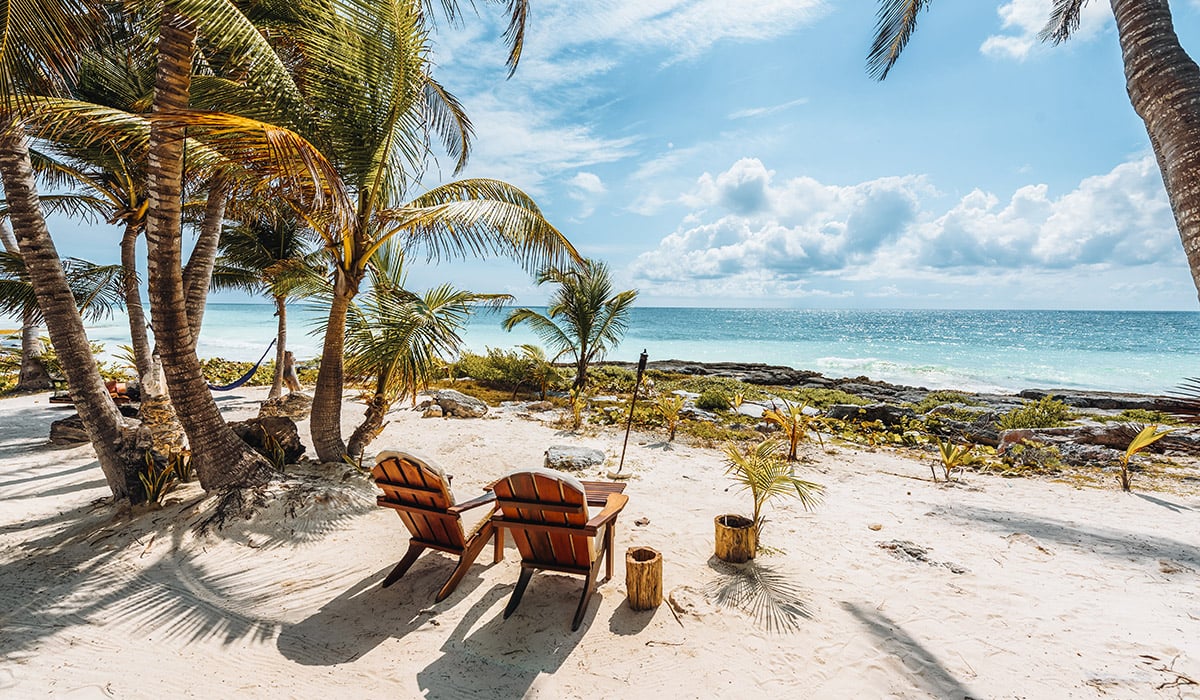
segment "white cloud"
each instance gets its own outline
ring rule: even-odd
[[[808,98],[801,98],[768,107],[750,108],[742,109],[734,112],[729,115],[729,119],[742,119],[768,115],[789,109],[792,107],[802,105],[808,102]]]
[[[807,177],[783,179],[757,159],[741,159],[719,175],[705,174],[679,199],[693,208],[678,229],[636,259],[631,270],[635,282],[650,294],[665,296],[764,298],[782,294],[842,294],[857,287],[864,297],[877,296],[880,288],[918,280],[953,297],[954,289],[978,288],[985,278],[998,285],[1014,275],[1052,279],[1059,283],[1072,275],[1093,276],[1128,267],[1182,264],[1179,239],[1154,160],[1148,156],[1117,165],[1110,173],[1084,179],[1073,191],[1056,198],[1043,183],[1020,187],[1005,202],[995,194],[974,190],[942,213],[933,209],[937,194],[922,176],[886,177],[852,185],[828,185]]]
[[[1010,0],[997,9],[1005,33],[989,36],[980,47],[981,52],[991,57],[1024,60],[1041,42],[1037,35],[1046,25],[1050,15],[1050,4],[1044,0]],[[1080,25],[1073,35],[1073,41],[1085,41],[1099,34],[1111,19],[1112,15],[1107,2],[1094,1],[1086,4],[1081,14]]]
[[[569,196],[573,199],[582,203],[581,209],[578,215],[579,219],[588,218],[595,210],[595,201],[600,195],[604,194],[607,190],[600,177],[593,173],[587,172],[578,172],[569,182]]]

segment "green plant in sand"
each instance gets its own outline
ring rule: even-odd
[[[759,530],[764,522],[762,513],[765,503],[783,497],[795,497],[806,510],[810,510],[820,503],[820,497],[824,490],[822,485],[799,478],[795,473],[795,466],[779,456],[783,442],[776,439],[767,439],[755,446],[744,450],[733,444],[727,444],[724,451],[726,459],[727,473],[733,480],[751,493],[753,508],[752,520]]]
[[[807,404],[787,404],[782,408],[774,406],[764,412],[762,418],[769,423],[777,425],[787,432],[789,446],[787,460],[793,462],[797,460],[797,450],[799,445],[807,436],[808,431],[814,427],[816,416],[808,415],[805,411]]]
[[[676,394],[669,394],[657,398],[654,404],[655,408],[663,417],[669,432],[668,442],[674,441],[680,417],[680,413],[684,405],[684,398]]]
[[[1129,463],[1135,454],[1163,438],[1173,429],[1169,428],[1161,430],[1159,425],[1147,425],[1132,440],[1121,457],[1118,479],[1123,491],[1127,492],[1131,491],[1131,475],[1129,471]]]
[[[1047,428],[1058,427],[1064,425],[1072,419],[1071,409],[1062,401],[1054,399],[1052,395],[1046,395],[1040,399],[1027,402],[1023,405],[1012,409],[1000,416],[997,425],[1001,430],[1016,429]]]
[[[155,458],[153,452],[147,451],[144,457],[145,463],[143,468],[138,475],[145,491],[146,502],[154,506],[160,506],[163,497],[179,483],[174,472],[172,462],[165,459],[161,465]]]
[[[938,437],[935,444],[938,448],[938,456],[947,482],[952,481],[952,472],[956,469],[961,469],[973,461],[973,445],[964,445],[956,444],[951,440]],[[933,480],[937,482],[937,471],[931,467],[933,474]]]

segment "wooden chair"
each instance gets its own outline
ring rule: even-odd
[[[585,576],[585,586],[572,623],[572,631],[578,629],[596,586],[601,560],[606,558],[606,581],[613,575],[612,548],[617,517],[629,498],[621,493],[609,494],[603,511],[590,518],[583,484],[570,476],[550,469],[537,468],[511,474],[493,484],[498,508],[491,518],[503,539],[503,529],[510,530],[522,558],[522,570],[516,587],[504,612],[507,619],[517,607],[534,571],[540,569]]]
[[[489,518],[485,518],[468,535],[463,529],[461,514],[470,509],[494,502],[495,496],[492,492],[456,505],[449,487],[449,480],[441,469],[427,460],[403,452],[382,452],[377,456],[372,475],[385,494],[377,497],[377,505],[395,509],[411,535],[408,551],[383,581],[382,587],[386,588],[402,577],[427,548],[459,556],[459,563],[435,598],[440,602],[454,591],[478,555],[496,532]],[[503,558],[502,542],[497,537],[493,562],[498,562]]]

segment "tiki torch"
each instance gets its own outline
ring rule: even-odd
[[[638,395],[638,391],[645,370],[647,365],[648,357],[646,350],[644,349],[639,358],[635,382],[635,386],[633,391],[622,452],[618,469],[616,473],[620,474],[622,469],[636,403]]]

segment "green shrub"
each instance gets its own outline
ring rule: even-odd
[[[1062,470],[1061,456],[1056,447],[1029,442],[1024,442],[1009,447],[1001,457],[1001,461],[1005,468],[1001,472],[1001,476],[1018,476],[1034,474],[1056,474]]]
[[[1155,411],[1143,409],[1128,409],[1121,412],[1114,420],[1122,422],[1146,425],[1153,424],[1174,424],[1179,422],[1178,419],[1171,415],[1160,411]]]
[[[695,406],[700,409],[712,411],[717,410],[727,410],[732,406],[730,397],[723,389],[714,387],[706,390],[702,392],[695,402]]]
[[[1001,430],[1014,429],[1048,428],[1057,427],[1067,424],[1073,417],[1070,409],[1066,404],[1048,395],[1036,401],[1028,402],[1021,406],[1010,410],[1001,416],[996,424]]]
[[[636,379],[636,371],[624,367],[612,365],[593,365],[588,372],[588,386],[594,393],[632,393]]]
[[[761,440],[762,436],[752,429],[734,426],[722,426],[706,421],[682,420],[678,427],[680,432],[693,438],[704,447],[711,448],[727,442],[752,441]]]
[[[253,362],[233,361],[218,357],[201,360],[202,372],[206,381],[211,384],[218,385],[228,384],[240,378],[254,366]],[[253,386],[263,386],[272,384],[274,373],[274,361],[269,361],[262,364],[246,384]]]
[[[470,377],[481,383],[514,390],[519,384],[526,383],[530,368],[530,362],[526,357],[514,350],[508,351],[497,348],[488,348],[487,355],[467,353],[462,354],[457,362],[451,366],[454,377]]]

